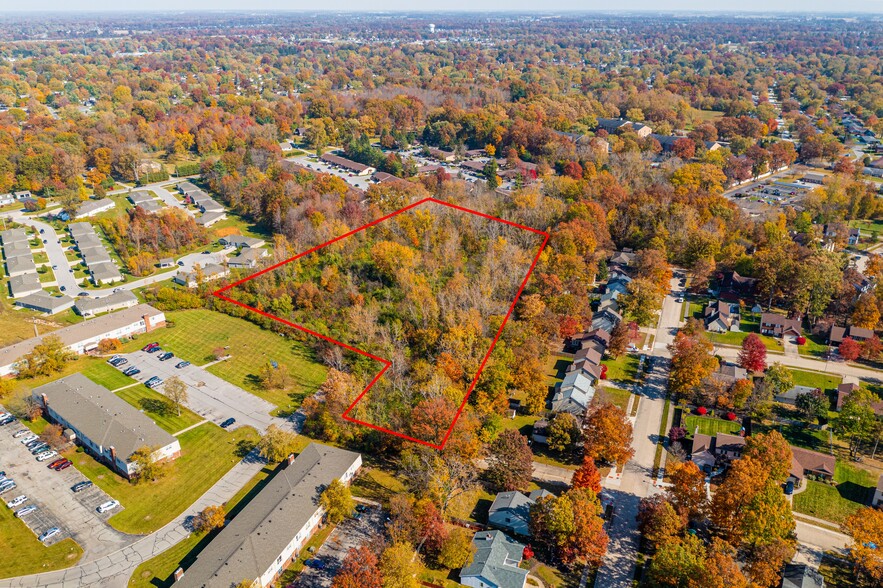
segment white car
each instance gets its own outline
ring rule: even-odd
[[[12,436],[17,439],[29,434],[32,432],[28,429],[23,429],[18,431]]]
[[[55,451],[51,450],[40,454],[36,458],[38,462],[43,462],[47,460],[57,456],[59,454]]]
[[[31,435],[28,435],[19,441],[23,444],[26,444],[39,438],[39,436],[34,434],[29,434]]]
[[[21,495],[6,503],[8,508],[12,509],[22,504],[28,500],[25,495]]]
[[[31,513],[35,512],[39,508],[35,505],[30,505],[17,510],[14,514],[16,517],[21,518]]]
[[[110,500],[100,505],[96,510],[100,513],[104,513],[109,511],[117,507],[120,503],[116,500]]]
[[[57,527],[52,527],[40,535],[38,539],[42,542],[60,533],[60,529]]]

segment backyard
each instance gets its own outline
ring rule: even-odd
[[[72,538],[67,538],[49,547],[44,546],[23,521],[14,517],[12,509],[7,509],[4,504],[0,509],[0,553],[5,554],[0,559],[0,578],[6,578],[56,570],[72,566],[79,560],[83,553],[82,549]]]
[[[306,396],[314,392],[325,380],[327,369],[313,359],[313,354],[306,344],[262,328],[245,320],[209,310],[199,309],[166,313],[167,319],[174,325],[150,333],[127,345],[125,350],[132,351],[143,346],[146,340],[156,341],[183,359],[199,365],[214,361],[213,351],[218,348],[225,349],[230,358],[210,366],[208,371],[276,405],[280,413],[295,410]],[[285,389],[268,389],[260,384],[260,369],[273,361],[287,367],[293,384]]]
[[[205,423],[180,435],[181,455],[169,465],[167,475],[157,481],[134,484],[113,472],[80,449],[67,451],[64,455],[73,461],[78,470],[122,504],[125,509],[109,519],[111,525],[121,531],[136,534],[145,534],[155,531],[170,521],[191,504],[237,463],[258,439],[258,433],[250,428],[241,428],[229,433],[211,423]]]
[[[736,434],[743,427],[739,421],[731,421],[705,416],[694,415],[690,414],[683,417],[681,426],[687,431],[687,435],[692,438],[696,432],[698,426],[698,433],[708,435],[713,437],[719,432],[723,433]]]
[[[794,495],[794,511],[840,524],[850,515],[867,505],[878,480],[869,472],[840,460],[836,465],[834,478],[836,486],[823,482],[807,480],[805,490]]]
[[[751,333],[759,334],[759,316],[749,312],[745,312],[740,318],[740,330],[723,333],[718,333],[708,332],[707,335],[712,342],[724,345],[737,346],[741,346],[744,339]],[[769,351],[778,352],[783,352],[784,348],[780,339],[764,335],[758,335]]]

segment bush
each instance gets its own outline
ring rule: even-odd
[[[176,166],[176,175],[180,176],[197,175],[200,171],[200,164],[196,162],[190,162],[188,163],[181,163]]]
[[[726,419],[730,421],[735,421],[737,417],[737,415],[736,414],[732,412],[728,412],[726,415]]]
[[[168,173],[164,170],[157,172],[153,172],[145,174],[139,177],[138,184],[140,186],[152,183],[168,180],[170,177]]]
[[[701,407],[701,406],[696,409],[696,413],[701,416],[702,416],[706,415],[708,411],[707,410],[705,407]]]
[[[796,342],[798,346],[802,346],[806,344],[807,340],[805,336],[799,336],[796,338]]]

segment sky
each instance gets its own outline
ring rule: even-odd
[[[182,10],[318,10],[366,11],[370,10],[443,11],[475,10],[519,11],[594,10],[693,11],[828,12],[868,12],[883,13],[883,0],[739,0],[546,0],[542,2],[531,0],[427,0],[418,3],[411,0],[324,0],[319,3],[302,0],[30,0],[23,2],[19,0],[0,0],[0,11],[121,11],[126,10],[149,11]]]

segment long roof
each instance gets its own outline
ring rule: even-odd
[[[523,588],[528,571],[517,567],[522,558],[524,546],[510,538],[500,531],[483,531],[475,534],[473,538],[473,543],[477,548],[472,564],[460,570],[460,577],[481,577],[491,582],[500,588]]]
[[[255,579],[265,573],[317,510],[319,496],[322,490],[335,479],[339,479],[361,458],[358,453],[311,442],[292,463],[278,472],[273,478],[248,504],[204,549],[176,584],[176,588],[229,588],[237,585],[244,579]]]
[[[78,298],[75,304],[76,308],[82,312],[92,312],[97,313],[116,306],[126,304],[130,302],[137,302],[137,298],[130,290],[122,290],[98,299],[88,297]]]
[[[80,435],[105,448],[113,447],[118,457],[126,460],[138,449],[144,446],[162,448],[175,442],[176,438],[160,428],[140,411],[104,387],[93,382],[81,374],[77,373],[33,389],[32,394],[37,400],[45,396],[50,409],[78,431]]]
[[[140,304],[114,313],[108,314],[63,328],[48,334],[59,337],[66,346],[70,346],[131,324],[141,319],[146,315],[152,317],[162,314],[162,312],[147,304]],[[38,336],[4,347],[0,349],[0,366],[6,366],[14,363],[43,341],[44,336]]]

